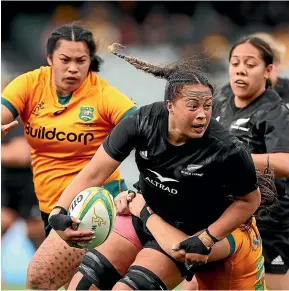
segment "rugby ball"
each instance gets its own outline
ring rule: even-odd
[[[77,242],[77,245],[82,248],[94,248],[102,244],[106,239],[110,233],[112,229],[115,219],[116,214],[116,210],[114,204],[112,195],[105,189],[101,187],[90,187],[80,192],[74,199],[70,205],[68,211],[68,215],[72,216],[80,220],[77,230],[91,230],[95,232],[94,239],[87,243]]]

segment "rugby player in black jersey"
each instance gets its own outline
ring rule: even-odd
[[[115,54],[138,68],[168,81],[165,92],[165,102],[157,102],[140,108],[136,113],[125,119],[111,132],[88,165],[76,177],[63,193],[49,219],[50,224],[64,240],[68,241],[73,231],[71,227],[71,218],[64,214],[73,199],[79,192],[88,187],[102,185],[103,180],[112,173],[134,148],[136,161],[140,173],[139,182],[139,190],[143,196],[142,200],[133,198],[135,194],[131,193],[133,215],[117,216],[114,230],[104,243],[84,256],[81,264],[70,285],[69,290],[96,288],[101,290],[122,289],[152,290],[173,289],[189,274],[191,264],[205,264],[208,260],[209,254],[215,250],[213,246],[216,242],[222,240],[242,224],[250,219],[262,202],[254,165],[251,157],[242,142],[228,132],[215,120],[211,120],[214,89],[205,76],[195,66],[194,62],[188,61],[180,62],[164,67],[155,66],[131,57],[120,55],[112,50]],[[175,256],[176,251],[181,257]]]
[[[284,77],[280,77],[280,71],[284,62],[284,58],[286,51],[286,46],[280,42],[271,35],[266,33],[256,33],[250,36],[253,37],[257,37],[261,39],[269,44],[272,50],[273,54],[273,60],[272,69],[269,77],[271,82],[271,87],[278,93],[282,100],[287,106],[289,109],[289,79]],[[228,95],[233,94],[231,87],[229,83],[222,88],[220,95]]]
[[[269,45],[259,38],[249,37],[238,42],[231,49],[229,57],[230,62],[229,66],[230,84],[233,92],[224,88],[220,93],[214,104],[213,115],[220,123],[242,141],[252,154],[255,167],[261,169],[266,167],[268,161],[276,176],[275,182],[278,193],[279,205],[269,213],[264,212],[256,221],[260,232],[263,244],[263,251],[265,259],[266,281],[268,289],[283,290],[289,290],[289,275],[288,271],[289,265],[289,111],[277,93],[270,86],[270,74],[273,62],[273,53]]]

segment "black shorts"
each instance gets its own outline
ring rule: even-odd
[[[132,216],[132,222],[137,235],[144,248],[150,248],[158,251],[164,254],[172,260],[175,264],[183,277],[187,276],[192,269],[188,269],[185,264],[175,259],[166,253],[159,245],[147,228],[143,226],[143,223],[138,217]]]
[[[48,220],[50,214],[48,213],[42,212],[41,210],[41,217],[44,223],[44,228],[46,237],[47,237],[52,229],[52,228],[49,223]]]
[[[265,260],[264,264],[266,273],[279,274],[284,274],[288,272],[289,266],[289,226],[283,226],[278,223],[270,225],[270,227],[261,225],[257,223],[262,240],[263,249],[263,253]]]
[[[7,170],[2,168],[1,182],[1,207],[9,208],[15,211],[24,219],[40,219],[40,212],[38,202],[34,190],[33,178],[32,173],[30,169],[11,169]]]

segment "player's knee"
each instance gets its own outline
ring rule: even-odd
[[[134,290],[167,290],[167,288],[160,278],[151,271],[143,267],[139,266],[132,266],[128,269],[128,273],[118,282],[120,282],[125,284]]]
[[[32,259],[29,264],[28,266],[26,280],[26,289],[32,290],[47,289],[47,286],[43,286],[44,280],[42,279],[46,277],[46,275],[45,268],[43,268],[39,267],[39,264],[36,264],[34,260]]]
[[[128,286],[128,285],[121,282],[117,282],[112,289],[113,290],[132,290],[132,288]]]
[[[83,256],[82,261],[80,265],[77,270],[79,272],[83,274],[83,277],[78,284],[76,290],[88,290],[92,284],[101,290],[111,290],[114,285],[120,280],[122,276],[120,274],[114,267],[101,253],[94,249]]]

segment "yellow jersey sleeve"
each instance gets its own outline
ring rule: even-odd
[[[2,93],[1,103],[9,109],[15,118],[23,113],[29,99],[29,81],[28,72],[17,77],[8,84]]]
[[[107,84],[106,84],[103,89],[103,107],[101,111],[105,119],[115,125],[123,118],[127,116],[136,110],[136,106],[133,101],[119,91],[115,88]]]
[[[229,257],[232,256],[241,249],[243,241],[242,231],[241,231],[240,228],[237,229],[227,236],[227,240],[229,241],[230,246],[230,250]]]

